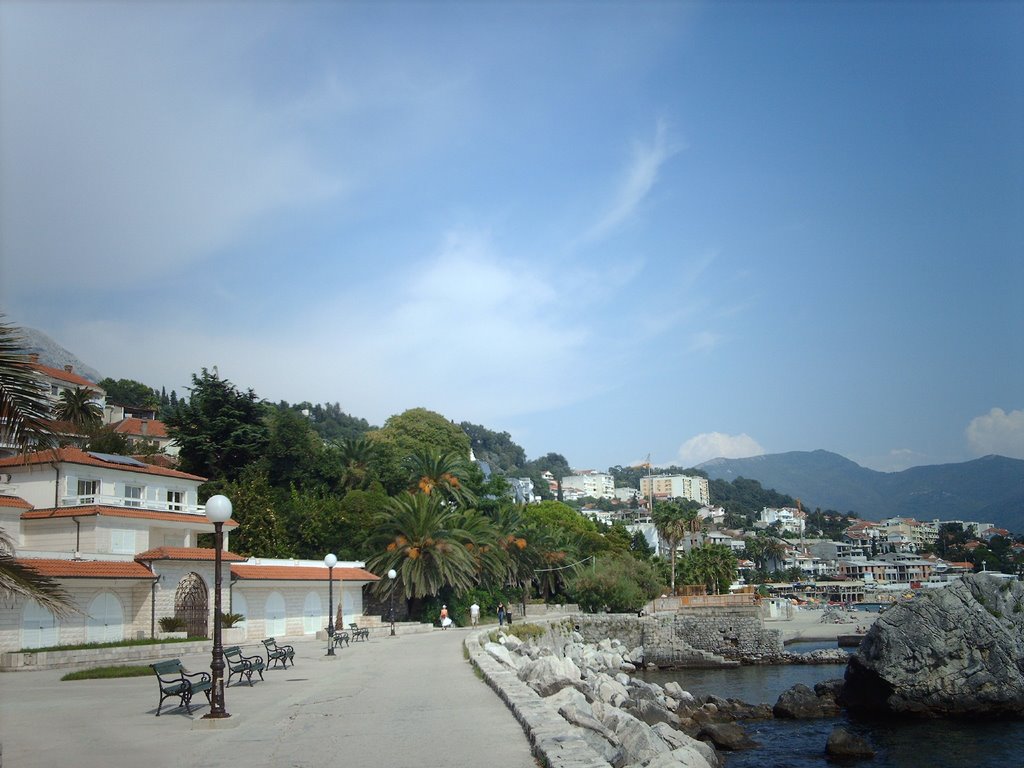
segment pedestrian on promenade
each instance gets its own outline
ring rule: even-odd
[[[506,610],[506,615],[505,615],[507,622],[508,626],[511,627],[513,622],[513,605],[510,603]]]
[[[448,614],[447,606],[443,604],[440,614],[440,623],[443,630],[446,630],[451,623]]]
[[[499,622],[499,627],[504,626],[505,614],[505,608],[503,602],[499,602],[497,609],[497,614]]]
[[[476,627],[479,623],[480,611],[480,607],[475,601],[470,607],[470,611],[471,625]]]

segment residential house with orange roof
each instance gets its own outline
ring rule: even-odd
[[[86,642],[103,642],[155,636],[162,616],[182,617],[193,636],[212,635],[216,550],[198,545],[198,536],[215,531],[199,501],[199,488],[206,478],[129,458],[69,447],[0,459],[0,526],[13,541],[17,561],[61,583],[80,613],[59,620],[33,601],[18,600],[0,606],[0,651]],[[328,569],[320,562],[248,559],[230,552],[230,534],[238,525],[233,519],[224,525],[222,610],[246,616],[242,626],[246,639],[313,634],[325,628],[333,611],[328,602]],[[333,592],[345,622],[357,621],[362,613],[362,586],[378,579],[357,562],[340,563],[333,570]]]

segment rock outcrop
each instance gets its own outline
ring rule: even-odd
[[[887,713],[931,717],[1021,717],[1024,712],[1024,583],[1002,579],[984,573],[971,575],[941,589],[919,592],[913,599],[890,607],[875,621],[858,650],[849,658],[840,703],[852,711],[876,716]]]

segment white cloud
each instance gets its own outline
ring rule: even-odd
[[[601,218],[586,234],[585,240],[598,240],[617,228],[631,216],[646,197],[656,182],[660,169],[664,163],[682,148],[670,139],[667,125],[663,120],[659,120],[656,125],[654,141],[648,144],[638,142],[634,144],[632,161],[617,191],[613,202]]]
[[[992,408],[987,414],[973,418],[964,432],[970,449],[976,456],[995,454],[1013,458],[1024,459],[1024,410],[1004,411],[1000,408]]]
[[[678,452],[678,461],[685,466],[694,466],[705,461],[715,458],[743,458],[765,454],[765,450],[751,437],[745,433],[737,435],[730,435],[718,432],[697,434],[682,444]]]
[[[362,283],[315,305],[293,307],[286,320],[255,337],[179,316],[172,327],[157,329],[88,322],[69,327],[57,337],[105,376],[135,378],[144,370],[146,384],[176,388],[179,396],[191,373],[217,365],[221,376],[272,401],[339,402],[344,410],[379,424],[389,416],[415,406],[428,407],[454,419],[494,425],[520,415],[547,411],[591,397],[619,383],[615,376],[579,376],[597,356],[607,360],[606,339],[581,320],[588,312],[551,286],[546,266],[501,256],[486,236],[458,232],[447,235],[437,252],[405,264],[401,272],[384,276],[386,287],[379,290]],[[103,340],[117,338],[121,348],[134,349],[130,370],[121,370],[125,358]]]

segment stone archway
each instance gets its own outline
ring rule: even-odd
[[[196,572],[190,572],[184,576],[179,583],[175,593],[175,616],[184,620],[188,637],[208,637],[209,601],[209,590],[204,580]]]

